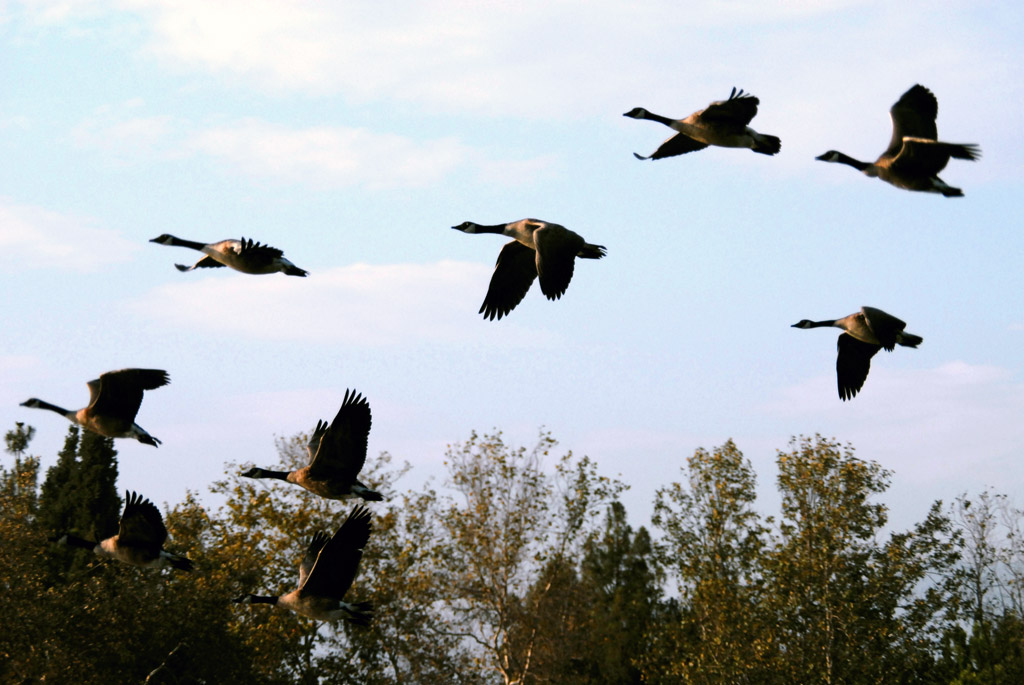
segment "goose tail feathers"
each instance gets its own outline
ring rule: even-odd
[[[351,623],[361,626],[368,626],[373,617],[373,603],[368,601],[366,602],[351,603],[343,602],[341,607],[345,612],[344,618]]]
[[[193,562],[184,556],[168,552],[162,552],[161,554],[167,561],[170,565],[176,569],[189,572],[193,570],[194,566]]]
[[[383,495],[376,491],[361,485],[357,484],[352,487],[352,493],[366,501],[383,501]]]
[[[902,346],[915,348],[923,342],[923,337],[907,333],[902,333],[896,343]]]
[[[753,151],[759,153],[769,155],[775,155],[781,150],[781,141],[779,137],[757,133],[754,137],[754,144]]]

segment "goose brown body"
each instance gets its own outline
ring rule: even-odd
[[[865,306],[858,312],[839,319],[818,321],[802,320],[791,327],[800,328],[835,327],[846,331],[838,337],[837,346],[838,351],[836,364],[838,393],[841,400],[853,399],[862,388],[869,371],[871,358],[881,349],[892,351],[896,345],[915,348],[923,341],[922,337],[905,332],[905,322],[879,309]]]
[[[523,299],[535,279],[539,278],[542,292],[550,300],[560,299],[567,289],[573,276],[576,258],[599,259],[606,255],[606,247],[588,243],[578,234],[561,225],[536,219],[529,218],[505,224],[483,225],[468,221],[452,228],[469,234],[484,233],[502,234],[512,238],[500,251],[488,289],[479,311],[488,320],[500,319],[510,313]]]
[[[374,613],[371,602],[345,602],[344,598],[355,578],[361,558],[371,530],[369,510],[357,505],[332,537],[319,531],[314,535],[300,564],[298,588],[280,596],[243,595],[233,600],[237,603],[254,604],[272,604],[318,620],[329,621],[343,619],[358,625],[368,625]]]
[[[105,373],[87,383],[90,393],[90,403],[84,408],[72,411],[32,397],[20,405],[26,407],[46,409],[57,413],[88,430],[110,438],[132,438],[149,445],[158,446],[161,441],[151,435],[134,422],[142,402],[144,391],[158,388],[170,383],[166,370],[130,368]]]
[[[189,267],[175,263],[177,270],[185,272],[200,268],[228,267],[242,273],[260,275],[282,272],[288,275],[304,277],[308,275],[307,271],[299,268],[283,256],[282,250],[243,237],[241,240],[228,239],[208,244],[178,238],[169,234],[164,234],[149,241],[159,244],[184,247],[202,252],[208,255]]]
[[[367,400],[354,390],[348,390],[345,395],[343,403],[331,424],[319,420],[306,447],[311,462],[307,466],[291,471],[278,471],[256,467],[251,468],[240,475],[252,478],[270,478],[290,482],[324,498],[339,499],[358,497],[368,501],[379,501],[383,499],[382,495],[361,483],[357,477],[365,462],[368,438],[372,421],[370,407]]]
[[[149,568],[162,568],[171,567],[185,571],[192,571],[193,563],[184,556],[163,550],[163,546],[167,539],[168,534],[159,511],[153,503],[134,492],[126,492],[125,506],[120,519],[118,533],[97,543],[68,534],[51,538],[51,542],[90,550],[100,556],[138,567]]]
[[[937,99],[929,89],[917,83],[904,93],[891,108],[892,136],[888,147],[873,163],[863,162],[833,149],[819,156],[817,160],[848,165],[871,177],[876,177],[898,188],[907,190],[938,193],[949,198],[963,196],[962,190],[948,185],[938,175],[947,165],[951,158],[973,161],[980,157],[980,150],[976,144],[957,144],[938,141],[936,122],[938,108]]]
[[[709,106],[682,119],[673,119],[652,113],[638,106],[622,116],[659,122],[679,132],[665,141],[649,156],[634,155],[638,160],[657,159],[684,154],[703,149],[709,146],[747,148],[762,154],[775,155],[781,150],[781,142],[778,137],[759,133],[748,126],[758,111],[759,99],[734,87],[726,100],[712,102]]]

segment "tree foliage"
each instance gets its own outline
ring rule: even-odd
[[[781,512],[779,518],[761,520],[754,509],[755,485],[751,466],[731,441],[710,453],[700,450],[688,461],[687,485],[674,484],[659,491],[654,522],[666,532],[662,557],[679,584],[681,621],[655,638],[661,643],[646,671],[651,680],[714,683],[867,683],[911,682],[928,675],[953,593],[948,582],[957,559],[958,537],[936,502],[924,521],[908,532],[893,533],[884,544],[878,540],[886,523],[886,506],[872,499],[885,492],[891,475],[876,463],[858,460],[851,449],[819,437],[796,439],[777,459]]]
[[[619,497],[626,484],[601,475],[592,459],[558,452],[556,440],[544,431],[532,447],[510,446],[498,431],[448,446],[444,482],[398,489],[408,470],[384,454],[368,460],[361,479],[386,496],[373,510],[372,532],[350,598],[373,601],[376,615],[369,627],[317,622],[270,606],[233,604],[230,599],[247,592],[278,595],[297,586],[298,566],[313,532],[337,530],[353,503],[325,500],[287,483],[243,478],[236,464],[211,489],[214,509],[191,491],[165,514],[173,548],[196,561],[195,573],[138,569],[51,545],[46,538],[64,530],[98,538],[115,529],[119,509],[116,454],[111,441],[73,429],[41,485],[38,458],[29,454],[33,429],[20,424],[5,435],[9,460],[0,466],[0,592],[0,682],[491,683],[947,683],[983,685],[1024,681],[1024,515],[1002,494],[963,495],[946,513],[938,502],[907,531],[889,531],[884,497],[892,475],[878,464],[856,458],[852,448],[818,436],[797,438],[776,457],[780,512],[766,517],[757,509],[757,482],[751,463],[731,441],[711,450],[698,449],[684,464],[681,479],[658,489],[652,521],[660,536],[632,526]],[[281,470],[306,464],[306,434],[277,440]]]

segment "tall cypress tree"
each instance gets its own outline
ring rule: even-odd
[[[59,453],[56,464],[47,469],[46,476],[41,488],[40,495],[39,521],[43,528],[55,534],[71,530],[72,517],[66,501],[70,496],[70,484],[75,467],[79,438],[79,430],[77,426],[71,426],[66,437],[64,446]]]
[[[77,468],[72,483],[75,508],[75,523],[83,530],[88,530],[95,540],[117,534],[121,505],[116,483],[118,474],[117,455],[112,439],[85,430],[79,442]]]
[[[77,426],[71,426],[55,466],[49,468],[40,493],[39,520],[44,529],[55,535],[70,533],[89,539],[99,540],[117,532],[120,506],[116,485],[118,470],[113,440],[87,431],[80,432]],[[70,552],[66,554],[55,554],[53,571],[57,573],[81,570],[91,559],[85,554],[74,554]]]

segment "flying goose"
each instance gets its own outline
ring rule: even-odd
[[[282,272],[288,275],[304,277],[309,273],[297,267],[283,256],[282,250],[258,243],[244,237],[240,240],[229,239],[209,244],[181,239],[169,234],[164,234],[149,241],[165,245],[191,248],[207,255],[190,267],[175,263],[177,270],[184,272],[200,268],[227,266],[240,272],[250,274],[266,274]]]
[[[346,392],[342,405],[330,426],[324,421],[319,421],[307,446],[311,464],[291,472],[270,470],[254,467],[240,474],[245,477],[256,478],[274,478],[296,484],[322,497],[333,499],[359,497],[367,501],[382,501],[382,495],[361,483],[357,478],[366,458],[368,433],[371,427],[371,411],[367,400],[353,390]]]
[[[74,412],[32,397],[20,406],[51,410],[90,431],[112,438],[133,438],[142,443],[157,447],[161,442],[134,422],[143,398],[143,391],[159,388],[170,382],[165,370],[129,368],[105,373],[87,383],[90,393],[90,404]]]
[[[500,251],[487,293],[479,311],[487,320],[500,319],[517,306],[538,276],[542,292],[550,300],[558,299],[565,293],[573,274],[575,257],[599,259],[606,255],[606,247],[587,243],[580,235],[560,225],[529,218],[505,224],[483,225],[468,221],[452,228],[469,234],[484,233],[502,234],[513,238]]]
[[[832,149],[816,158],[821,161],[846,164],[871,177],[876,177],[899,188],[909,190],[940,193],[947,197],[963,197],[962,190],[948,185],[937,176],[951,158],[975,161],[981,154],[977,145],[938,142],[936,123],[938,105],[934,93],[918,83],[904,93],[890,109],[893,131],[889,146],[874,163],[862,162]]]
[[[184,571],[192,571],[193,563],[185,557],[162,549],[168,534],[159,511],[152,502],[133,492],[127,492],[124,509],[120,519],[119,533],[98,543],[90,541],[68,534],[51,538],[50,541],[58,544],[92,550],[97,555],[114,559],[135,566],[149,568],[165,568],[169,566]]]
[[[234,599],[234,603],[255,604],[272,604],[318,620],[344,619],[358,625],[367,626],[372,618],[373,612],[372,602],[349,603],[342,600],[357,574],[360,560],[371,530],[369,510],[358,505],[330,539],[324,532],[317,532],[310,541],[306,554],[300,564],[298,589],[279,596],[243,595]]]
[[[868,374],[871,358],[882,348],[891,352],[897,344],[915,349],[924,339],[919,336],[904,332],[905,322],[879,309],[865,306],[858,312],[839,319],[819,321],[802,320],[791,327],[806,329],[821,327],[837,327],[846,331],[838,337],[838,353],[836,365],[839,397],[843,400],[852,399],[862,387]]]
[[[758,153],[775,156],[780,150],[782,141],[777,137],[758,133],[748,126],[757,112],[759,99],[734,87],[728,99],[711,103],[707,108],[697,111],[685,118],[676,120],[655,114],[641,107],[634,108],[623,115],[631,118],[652,120],[663,124],[679,132],[660,145],[654,153],[646,157],[633,153],[640,160],[665,158],[703,149],[708,146],[749,148]]]

